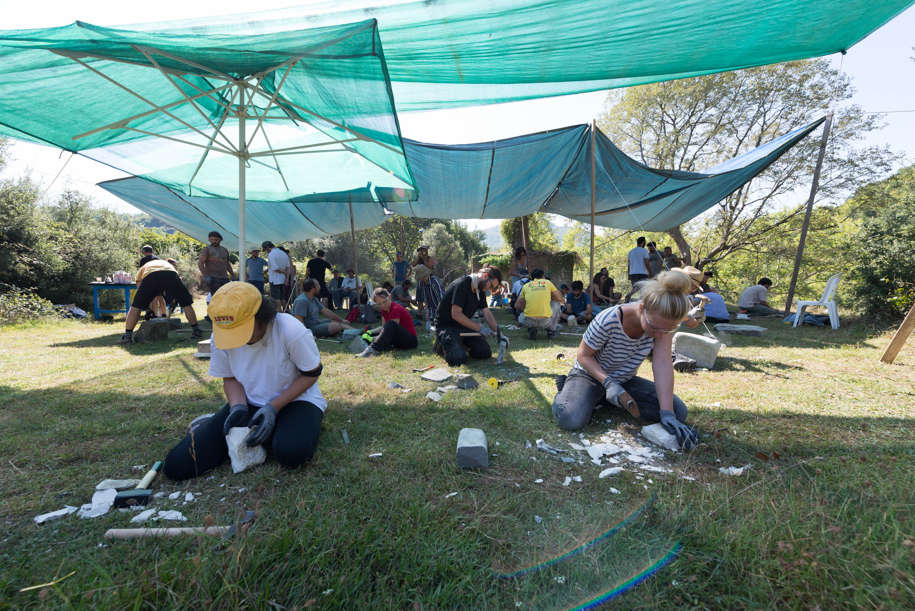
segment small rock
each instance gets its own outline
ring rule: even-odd
[[[585,451],[585,447],[579,444],[570,442],[569,445],[571,448],[577,451]]]
[[[458,374],[456,377],[456,384],[457,388],[467,390],[472,390],[478,388],[479,384],[474,377],[470,374]]]
[[[107,489],[96,491],[93,495],[90,503],[82,505],[78,511],[79,518],[94,518],[103,515],[109,511],[114,501],[117,491],[113,489]]]
[[[167,493],[160,491],[153,494],[153,498],[162,498],[167,496]]]
[[[630,453],[626,455],[626,459],[632,462],[637,463],[643,463],[647,460],[642,456],[634,453]]]
[[[350,442],[350,439],[346,430],[345,429],[341,429],[341,435],[344,442],[347,446]]]
[[[564,480],[562,485],[566,487],[569,486],[572,480],[571,477],[567,476],[566,476]]]
[[[599,458],[605,455],[611,456],[615,454],[621,453],[623,449],[613,444],[607,443],[599,444],[592,445],[587,448],[587,452],[592,459]]]
[[[229,455],[231,462],[233,473],[239,473],[250,467],[263,463],[266,459],[266,451],[262,445],[257,445],[250,448],[245,441],[251,430],[247,427],[232,427],[225,437]]]
[[[599,479],[602,479],[606,477],[618,474],[624,470],[619,467],[612,467],[603,470],[599,474]]]
[[[530,449],[533,447],[529,440],[525,440],[525,447],[526,449]]]
[[[580,476],[577,475],[572,477],[572,480],[576,482],[580,483],[583,481],[581,476]]]
[[[404,387],[403,386],[396,382],[393,381],[388,384],[388,388],[391,389],[401,389]]]
[[[534,518],[535,523],[540,524],[543,522],[543,518],[541,516],[537,515],[535,515]]]
[[[157,509],[147,509],[131,518],[130,523],[140,523],[144,522],[152,517],[156,513]]]
[[[155,520],[185,521],[188,519],[179,511],[175,510],[159,510],[154,519]]]
[[[104,479],[96,486],[96,490],[114,489],[120,491],[135,488],[139,484],[140,480],[136,479]]]
[[[541,450],[556,455],[554,454],[564,453],[567,451],[547,444],[542,438],[536,440],[536,447]]]
[[[429,391],[426,395],[427,398],[435,402],[439,402],[442,398],[441,394],[437,392],[433,391]]]
[[[720,467],[719,470],[720,473],[731,476],[739,476],[741,475],[752,466],[748,464],[742,467],[729,466],[731,467]]]
[[[185,494],[184,501],[187,502],[193,502],[195,499],[194,493],[188,492]]]
[[[143,342],[167,340],[170,327],[168,319],[162,318],[156,318],[141,322],[139,329],[133,334],[134,341],[138,343]]]
[[[457,492],[452,492],[444,496],[445,499],[450,498],[455,496],[459,493]]]
[[[63,508],[58,510],[38,515],[34,517],[35,524],[42,524],[49,521],[58,519],[77,511],[77,507],[68,505]]]
[[[658,446],[674,451],[680,450],[676,436],[669,433],[661,423],[656,423],[642,427],[641,434],[644,438]]]
[[[168,495],[169,500],[175,500],[179,499],[181,495],[181,491],[176,491]]]
[[[611,487],[609,490],[610,493],[615,494],[620,494],[620,492],[618,489]]]
[[[452,377],[452,373],[448,370],[444,368],[437,368],[425,372],[421,375],[421,379],[438,383],[444,382]]]
[[[542,484],[544,480],[541,478],[539,478],[533,481],[535,482],[533,483],[538,484]]]
[[[569,457],[563,456],[561,457],[560,458],[561,462],[566,463],[572,463],[572,464],[576,463],[576,459]]]

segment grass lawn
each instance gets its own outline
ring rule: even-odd
[[[257,511],[256,522],[233,539],[195,538],[111,542],[102,537],[106,529],[129,527],[130,513],[111,512],[97,519],[64,518],[38,527],[34,515],[87,502],[100,479],[140,476],[132,467],[162,459],[193,418],[222,406],[221,383],[209,378],[186,333],[172,332],[169,342],[118,347],[121,323],[57,321],[0,330],[0,608],[48,607],[139,608],[568,608],[605,593],[659,560],[678,542],[683,546],[673,563],[611,604],[627,608],[915,608],[915,340],[910,340],[891,367],[878,361],[890,333],[874,334],[847,317],[839,331],[764,321],[765,337],[738,337],[722,352],[715,371],[676,375],[676,391],[686,402],[702,439],[696,452],[665,456],[670,473],[649,473],[623,460],[624,472],[602,479],[586,455],[573,465],[525,444],[540,439],[567,450],[582,437],[556,428],[550,411],[555,374],[568,372],[579,339],[569,335],[532,342],[513,330],[510,356],[501,368],[493,361],[462,367],[483,384],[477,391],[449,391],[438,404],[424,396],[436,387],[410,370],[440,362],[424,334],[415,353],[356,360],[341,343],[318,342],[325,361],[320,387],[330,402],[314,462],[288,471],[271,462],[234,476],[228,464],[188,484],[157,480],[156,490],[197,494],[193,503],[157,499],[157,507],[180,509],[192,525],[233,523],[247,508]],[[457,435],[462,427],[481,427],[488,435],[492,466],[486,471],[460,471],[454,458]],[[604,434],[637,436],[638,424],[623,412],[603,410],[582,433],[594,443]],[[512,580],[497,576],[552,559],[597,537],[631,515],[624,527],[582,553]],[[752,465],[741,477],[721,474],[718,467]],[[492,390],[484,384],[490,376],[517,381]],[[71,575],[53,586],[19,593],[19,589]],[[391,380],[413,390],[389,390]],[[564,487],[567,475],[583,478]]]

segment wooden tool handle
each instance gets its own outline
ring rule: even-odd
[[[157,461],[150,470],[146,473],[141,481],[137,484],[136,489],[147,489],[160,470],[163,461]]]
[[[132,539],[152,537],[168,537],[186,535],[215,535],[222,536],[229,532],[231,527],[227,526],[212,526],[210,527],[178,527],[156,528],[114,529],[110,529],[104,534],[105,538],[122,539]]]

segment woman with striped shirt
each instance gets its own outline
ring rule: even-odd
[[[554,416],[561,429],[576,430],[587,425],[595,408],[608,404],[626,409],[635,418],[653,422],[660,421],[685,449],[695,446],[698,441],[697,431],[685,424],[687,409],[683,401],[673,394],[674,379],[671,355],[672,336],[691,307],[687,295],[691,288],[690,278],[681,272],[662,272],[655,278],[641,283],[641,302],[628,303],[607,309],[597,315],[584,334],[571,372],[557,380],[558,392],[552,406]],[[635,375],[642,362],[652,352],[653,382]]]

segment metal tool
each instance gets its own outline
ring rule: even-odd
[[[152,467],[144,476],[134,489],[118,492],[114,500],[113,506],[119,508],[140,505],[147,505],[152,494],[152,490],[148,488],[161,469],[162,461],[157,461]]]

